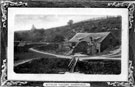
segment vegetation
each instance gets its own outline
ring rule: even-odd
[[[56,35],[54,39],[53,38],[53,42],[63,42],[64,41],[64,37],[61,35]]]
[[[34,41],[32,42],[43,41],[44,39],[44,34],[45,30],[43,29],[38,29],[40,30],[34,29],[35,30],[22,31],[16,32],[14,33],[15,37],[14,35],[15,41]]]
[[[46,57],[51,58],[49,57],[54,58],[53,56],[43,54],[37,53],[31,51],[23,52],[24,51],[16,53],[14,55],[14,59],[15,63],[16,63],[20,62],[24,60],[33,59],[37,58]]]
[[[45,44],[41,44],[41,43],[36,44],[32,43],[34,44],[25,45],[21,47],[17,46],[14,47],[14,60],[15,62],[19,62],[23,60],[31,59],[45,57],[45,56],[49,58],[50,56],[43,54],[38,53],[30,51],[29,48],[33,47],[38,49],[39,47],[41,50],[45,50],[45,49],[49,50],[53,50],[57,48],[57,45],[55,44],[48,44],[50,45]]]
[[[112,32],[120,41],[121,35],[121,17],[119,16],[117,17],[109,17],[97,19],[93,19],[79,22],[77,23],[73,23],[72,19],[71,21],[70,19],[68,23],[66,24],[68,25],[53,28],[47,29],[37,29],[26,31],[21,31],[15,32],[15,41],[44,41],[51,42],[56,41],[56,38],[59,38],[60,41],[66,38],[69,39],[73,37],[76,33],[81,32],[101,32],[108,31]]]
[[[56,74],[54,73],[64,72],[68,71],[68,65],[70,61],[69,59],[54,58],[53,58],[43,57],[45,58],[37,59],[36,59],[31,62],[25,63],[14,68],[14,71],[17,73],[49,73],[52,74],[50,73]]]
[[[70,59],[53,58],[51,58],[43,57],[45,58],[36,59],[30,62],[25,63],[15,67],[14,70],[17,73],[41,73],[56,74],[60,73],[69,72],[68,63],[69,65]],[[77,64],[76,69],[75,67],[75,72],[78,72],[88,74],[120,74],[121,72],[120,65],[120,61],[83,61],[85,62],[79,61]]]
[[[67,23],[67,25],[59,27],[48,29],[34,29],[27,31],[21,31],[15,32],[15,37],[14,37],[16,42],[21,41],[25,43],[26,41],[26,43],[24,46],[20,46],[20,48],[17,44],[15,47],[15,53],[14,57],[15,59],[15,63],[19,61],[30,59],[34,59],[32,61],[19,65],[13,68],[16,73],[54,73],[65,72],[69,71],[68,66],[68,65],[70,61],[69,59],[65,59],[57,58],[54,56],[47,55],[29,51],[29,48],[35,48],[40,50],[49,52],[58,54],[65,54],[62,52],[66,52],[65,48],[63,49],[61,49],[62,44],[65,40],[66,39],[68,40],[73,37],[76,33],[83,32],[100,32],[109,31],[113,33],[120,41],[121,37],[121,17],[117,16],[119,17],[110,17],[99,19],[88,20],[76,23],[72,23],[74,22],[71,20]],[[79,61],[74,71],[87,74],[120,74],[120,61],[116,62],[117,61],[82,61],[84,62]],[[37,43],[39,44],[34,44],[35,42],[39,42]],[[44,45],[39,43],[41,43],[44,42]],[[28,43],[32,43],[30,44],[26,44]]]
[[[121,62],[119,61],[105,61],[97,60],[99,61],[95,60],[92,60],[94,61],[88,60],[90,61],[85,61],[81,62],[83,61],[78,62],[77,66],[76,67],[76,71],[79,71],[80,73],[91,74],[120,74],[121,72],[121,66],[120,68]]]
[[[66,55],[70,50],[70,49],[63,47],[59,48],[58,45],[59,44],[55,44],[51,45],[43,46],[35,47],[35,49],[42,51],[51,53],[59,55]]]

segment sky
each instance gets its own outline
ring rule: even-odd
[[[74,23],[86,20],[93,19],[103,18],[107,16],[97,16],[93,15],[95,16],[89,15],[32,15],[28,14],[30,15],[26,15],[20,14],[22,15],[16,15],[15,18],[14,27],[15,25],[15,31],[24,30],[30,30],[32,27],[33,24],[38,30],[38,28],[42,28],[46,29],[56,27],[67,25],[67,23],[69,20],[73,20],[73,24]]]

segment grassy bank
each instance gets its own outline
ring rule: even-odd
[[[15,67],[14,70],[16,73],[55,73],[64,72],[68,71],[68,65],[70,61],[69,59],[64,59],[50,58],[46,57],[46,58],[37,59],[30,62],[25,63]]]
[[[25,63],[15,67],[14,70],[17,73],[44,73],[53,74],[57,74],[61,72],[69,72],[69,70],[68,65],[70,61],[69,59],[54,58],[50,58],[44,57],[46,58],[42,58],[34,60],[30,62]],[[84,62],[80,61],[78,62],[75,68],[75,72],[85,73],[86,74],[120,74],[121,70],[121,62],[119,61],[100,61],[94,60],[96,61],[82,61]]]

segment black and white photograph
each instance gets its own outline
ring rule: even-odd
[[[128,34],[125,32],[128,32],[127,27],[128,29],[128,22],[124,21],[128,19],[127,10],[123,9],[115,9],[79,8],[26,8],[19,8],[21,9],[13,8],[9,8],[9,12],[8,14],[9,18],[8,25],[9,30],[8,33],[8,41],[9,39],[8,46],[9,44],[8,52],[9,62],[8,64],[10,73],[9,74],[9,78],[14,79],[19,79],[23,80],[24,78],[28,80],[36,79],[37,80],[46,80],[52,81],[57,79],[59,81],[89,81],[87,80],[95,81],[99,78],[104,81],[109,79],[110,81],[117,80],[127,80],[128,71],[126,71],[128,68],[127,59],[128,61]],[[36,78],[40,76],[42,78]],[[49,76],[51,78],[45,78]],[[108,79],[103,79],[106,77]],[[22,76],[22,78],[18,78]]]
[[[107,15],[103,16],[89,15],[16,15],[15,18],[15,23],[14,42],[14,72],[19,73],[38,73],[59,74],[63,74],[68,72],[71,73],[95,74],[120,74],[121,72],[121,16],[111,16]]]
[[[123,0],[119,1],[88,0],[24,0],[0,0],[1,7],[0,14],[1,19],[0,26],[0,30],[1,42],[0,46],[1,52],[0,51],[1,59],[0,66],[1,73],[0,86],[33,86],[56,87],[134,87],[135,83],[135,44],[135,3],[130,1]]]

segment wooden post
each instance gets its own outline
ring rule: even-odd
[[[71,61],[68,66],[69,66],[71,74],[72,73],[73,73],[76,65],[79,59],[78,57],[73,57]]]

